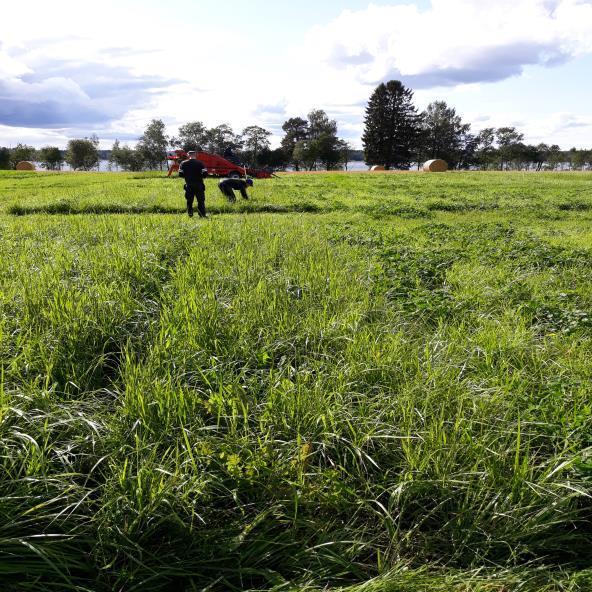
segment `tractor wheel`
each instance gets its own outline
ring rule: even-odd
[[[235,171],[231,171],[228,175],[228,178],[235,179],[239,179],[241,178],[241,174],[239,172]]]

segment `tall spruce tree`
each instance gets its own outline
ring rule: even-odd
[[[10,162],[11,158],[10,151],[7,147],[0,147],[0,170],[6,170],[10,169]]]
[[[413,91],[405,87],[400,81],[393,80],[386,83],[381,83],[375,90],[370,99],[366,109],[365,130],[362,138],[365,154],[365,160],[368,165],[384,165],[386,169],[395,168],[409,168],[417,144],[419,129],[417,110],[413,104]]]

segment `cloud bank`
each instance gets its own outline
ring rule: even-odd
[[[32,66],[0,49],[0,125],[39,128],[67,128],[86,127],[90,125],[105,125],[124,116],[129,110],[149,103],[155,94],[162,93],[181,81],[150,75],[136,75],[128,68],[118,65],[93,61],[79,61],[59,59],[37,59]]]
[[[457,86],[465,84],[495,82],[519,75],[530,65],[555,66],[583,54],[592,52],[592,2],[581,0],[498,0],[486,3],[481,0],[433,0],[430,9],[420,10],[416,5],[380,6],[371,5],[362,11],[347,11],[326,26],[314,28],[307,40],[308,51],[319,56],[329,67],[347,71],[363,84],[374,85],[382,81],[395,78],[416,89]]]
[[[242,27],[217,19],[216,8],[187,4],[188,19],[163,19],[161,4],[151,0],[103,0],[90,17],[76,0],[62,0],[60,10],[42,0],[29,0],[29,19],[22,19],[18,4],[7,3],[0,25],[0,145],[30,138],[36,145],[46,141],[63,145],[70,138],[97,132],[106,148],[111,138],[134,140],[152,117],[163,118],[172,134],[181,123],[199,119],[210,127],[226,121],[238,129],[255,123],[273,131],[276,145],[282,135],[281,124],[289,117],[306,115],[312,108],[322,108],[338,121],[340,133],[359,147],[365,105],[376,83],[394,78],[413,88],[419,109],[434,99],[446,100],[479,129],[485,125],[504,125],[519,121],[528,138],[549,132],[545,140],[568,144],[589,145],[589,106],[585,97],[592,92],[592,84],[585,79],[586,62],[592,63],[592,0],[497,0],[488,4],[480,0],[435,0],[422,9],[412,0],[406,4],[369,6],[363,10],[336,10],[334,19],[321,26],[315,24],[318,17],[311,11],[308,24],[281,23],[290,42],[270,44],[264,33],[252,35],[249,25],[261,25],[255,16]],[[195,53],[185,50],[185,40],[198,44]]]

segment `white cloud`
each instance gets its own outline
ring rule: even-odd
[[[240,44],[247,49],[250,44],[241,30],[232,32],[233,45],[221,42],[229,33],[213,24],[199,29],[169,10],[146,2],[104,0],[95,8],[69,0],[61,0],[59,8],[39,0],[30,0],[27,6],[27,18],[23,18],[20,7],[14,2],[4,7],[0,27],[0,125],[17,128],[60,128],[66,137],[79,136],[97,132],[102,138],[138,136],[150,118],[159,117],[171,123],[171,133],[179,122],[203,118],[210,126],[229,119],[247,124],[254,104],[266,102],[263,92],[249,104],[243,102],[233,110],[242,90],[236,86],[242,74],[242,59],[238,59],[233,44]],[[2,140],[13,136],[3,131]]]
[[[548,125],[547,127],[550,133],[553,133],[565,130],[571,128],[579,128],[592,127],[592,116],[580,116],[569,113],[561,112],[552,115],[548,120]]]
[[[592,116],[582,116],[566,112],[554,112],[543,118],[536,118],[526,123],[522,128],[528,141],[533,142],[542,142],[558,144],[565,148],[569,148],[573,145],[581,146],[589,148],[592,144]]]
[[[496,81],[521,74],[525,66],[536,64],[552,66],[584,53],[592,52],[592,3],[579,0],[498,0],[486,3],[481,0],[433,0],[431,8],[422,11],[414,5],[384,6],[371,5],[362,11],[346,11],[327,26],[314,28],[307,41],[308,49],[331,67],[349,71],[360,83],[373,84],[389,78],[399,78],[414,88],[427,88]]]
[[[14,58],[7,54],[2,48],[2,43],[0,43],[0,80],[15,78],[23,75],[30,71],[30,69],[17,59]]]
[[[333,108],[334,115],[340,123],[358,127],[363,118],[363,108],[376,83],[395,78],[414,89],[417,104],[423,108],[429,101],[445,99],[455,106],[455,97],[479,119],[466,118],[478,129],[485,126],[483,118],[488,117],[487,125],[517,125],[539,136],[542,117],[535,124],[532,113],[503,111],[495,106],[496,83],[522,77],[535,67],[552,72],[554,68],[592,52],[592,2],[581,0],[498,0],[486,3],[481,0],[432,0],[431,7],[422,10],[414,4],[387,6],[370,5],[364,10],[346,10],[327,25],[313,27],[301,47],[291,52],[292,67],[284,82],[291,90],[288,112],[304,113],[312,106],[351,105],[352,111],[341,113]],[[486,96],[488,112],[478,112],[479,104]],[[302,80],[306,80],[307,93],[297,92]],[[580,133],[571,136],[584,143],[590,142]],[[546,99],[539,95],[535,100],[539,109]],[[561,138],[570,137],[565,133],[556,130]],[[554,112],[558,106],[549,104],[550,110]]]
[[[68,136],[61,130],[53,130],[24,128],[12,126],[5,126],[0,124],[0,146],[12,147],[19,143],[22,143],[39,147],[49,145],[65,147],[68,141]]]
[[[565,149],[575,146],[588,148],[592,146],[592,116],[584,116],[568,112],[552,112],[545,115],[527,116],[523,113],[516,111],[505,111],[501,113],[484,114],[476,112],[463,113],[464,120],[471,123],[473,132],[477,132],[484,128],[511,126],[515,127],[524,135],[526,143],[535,144],[542,142],[550,144],[558,144]]]

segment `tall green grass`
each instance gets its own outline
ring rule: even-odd
[[[445,175],[297,175],[258,184],[252,201],[231,206],[223,202],[209,182],[210,221],[183,217],[178,182],[153,175],[0,175],[0,581],[8,590],[347,590],[351,592],[420,591],[588,590],[592,584],[591,510],[592,236],[589,229],[590,175],[453,174]]]

